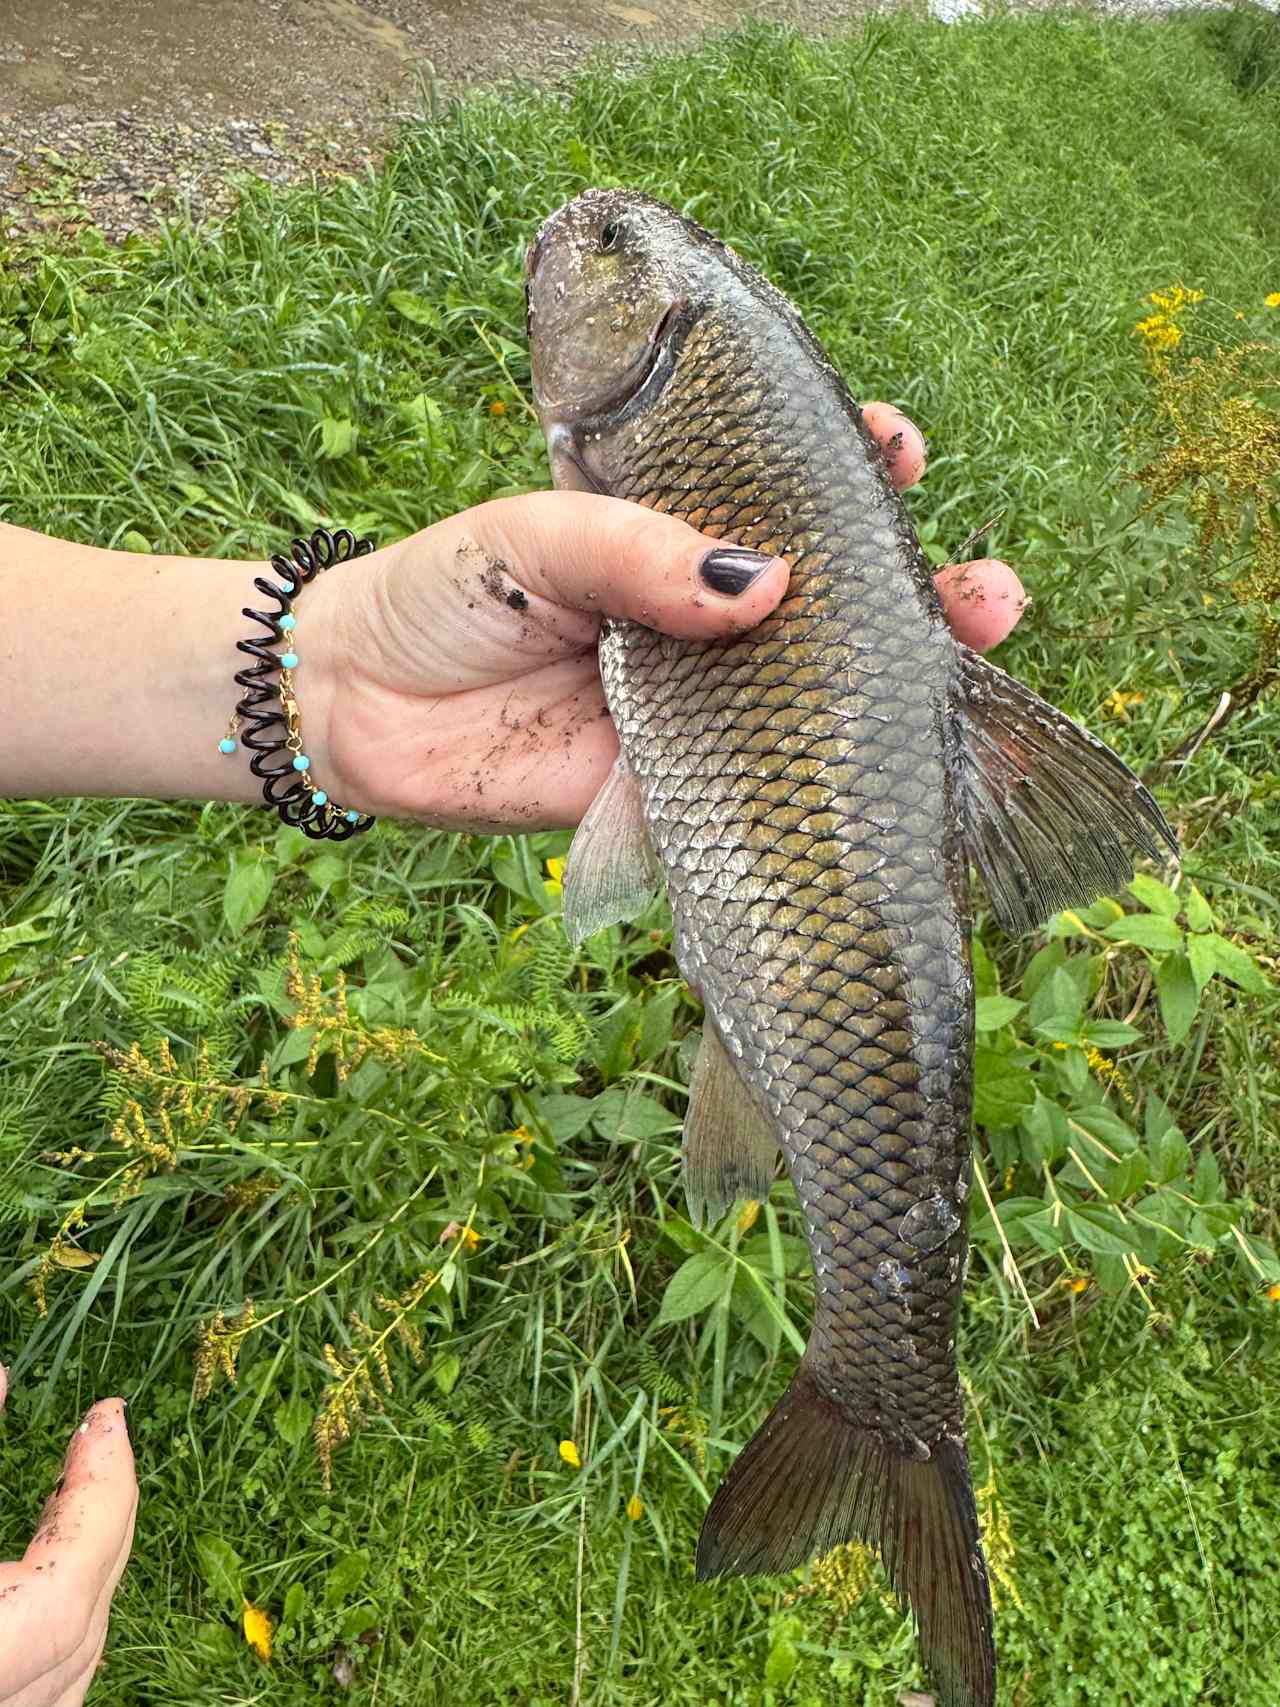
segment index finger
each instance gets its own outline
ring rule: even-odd
[[[65,1597],[92,1607],[123,1563],[132,1534],[137,1498],[134,1459],[124,1415],[124,1401],[112,1397],[91,1407],[67,1451],[62,1481],[47,1505],[23,1560],[24,1566],[48,1572],[56,1566],[60,1600]]]

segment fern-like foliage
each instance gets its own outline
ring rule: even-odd
[[[229,1065],[233,1054],[235,1033],[229,1001],[241,964],[233,954],[202,956],[183,952],[167,953],[152,949],[131,955],[124,972],[124,989],[134,1014],[136,1028],[146,1047],[171,1030],[204,1039],[215,1069]]]

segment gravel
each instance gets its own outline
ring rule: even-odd
[[[551,88],[563,88],[590,52],[604,47],[611,65],[630,69],[658,48],[694,41],[753,14],[825,34],[867,14],[867,0],[519,0],[201,0],[45,0],[36,8],[0,1],[0,239],[40,228],[70,235],[91,225],[117,241],[185,208],[197,219],[225,211],[245,173],[278,185],[309,176],[364,172],[376,163],[393,122],[422,110],[424,78],[444,100],[479,84],[499,83],[517,74]],[[1156,16],[1178,9],[1179,0],[1095,0],[1106,14]],[[980,0],[925,0],[935,18],[957,23],[981,12]]]

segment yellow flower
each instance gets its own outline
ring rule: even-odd
[[[544,881],[544,888],[549,896],[561,895],[563,888],[563,879],[566,862],[564,858],[550,858],[546,862],[547,877]]]
[[[581,1458],[577,1447],[572,1439],[561,1440],[558,1449],[560,1458],[574,1469],[581,1469]]]
[[[761,1206],[757,1200],[747,1200],[738,1218],[737,1229],[740,1236],[745,1235],[755,1224],[758,1218]]]
[[[467,1251],[472,1253],[480,1244],[480,1237],[474,1228],[451,1220],[441,1233],[439,1240],[440,1245],[447,1244],[460,1237]]]
[[[1264,300],[1266,306],[1270,308],[1275,308],[1280,307],[1280,292],[1273,292],[1268,294]]]
[[[1181,329],[1165,315],[1156,314],[1136,324],[1135,330],[1144,338],[1150,350],[1174,349],[1181,342],[1182,334]]]
[[[1109,715],[1127,721],[1127,713],[1130,706],[1144,704],[1145,696],[1139,692],[1126,692],[1115,689],[1104,702],[1103,710]]]
[[[1267,1287],[1265,1295],[1270,1302],[1280,1302],[1280,1282],[1274,1283]]]
[[[1086,1276],[1068,1276],[1063,1278],[1062,1285],[1070,1292],[1077,1295],[1085,1291],[1090,1283]]]
[[[243,1607],[242,1621],[245,1640],[263,1661],[270,1662],[272,1654],[273,1624],[265,1612],[246,1601]]]
[[[1204,292],[1196,290],[1187,290],[1178,285],[1170,287],[1166,290],[1150,293],[1150,299],[1155,306],[1170,313],[1175,313],[1187,305],[1194,305],[1204,300]]]
[[[500,400],[496,400],[490,404],[490,413],[495,416],[501,416],[506,414],[506,404]]]
[[[625,1505],[626,1514],[631,1521],[639,1521],[644,1512],[644,1503],[638,1494],[633,1493]]]

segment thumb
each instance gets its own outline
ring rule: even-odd
[[[626,618],[682,638],[710,638],[749,630],[764,619],[785,594],[790,569],[784,560],[718,541],[677,518],[622,499],[572,491],[548,491],[489,501],[466,512],[466,527],[485,549],[500,558],[512,582],[527,593],[591,615]]]

